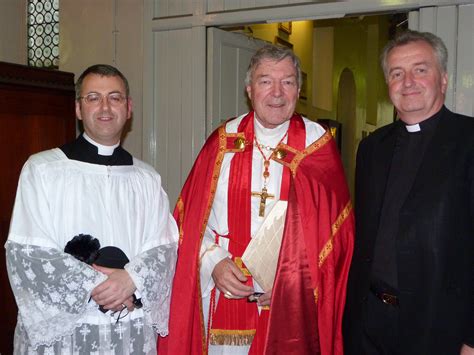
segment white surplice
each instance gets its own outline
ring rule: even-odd
[[[24,166],[20,177],[6,249],[8,274],[19,310],[14,342],[15,354],[156,354],[156,334],[167,335],[171,286],[175,268],[178,231],[174,220],[170,214],[168,197],[162,188],[160,175],[150,166],[136,159],[131,166],[111,166],[97,165],[68,159],[58,148],[32,155]],[[131,260],[125,267],[133,280],[142,299],[143,308],[135,310],[117,322],[118,315],[103,314],[90,296],[91,291],[107,277],[86,264],[63,252],[66,243],[78,234],[88,234],[98,239],[102,246],[118,246]]]

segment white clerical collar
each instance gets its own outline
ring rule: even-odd
[[[417,132],[421,130],[420,126],[417,122],[417,124],[409,125],[405,125],[406,128],[408,132],[413,133],[413,132]]]
[[[288,120],[276,127],[272,128],[266,128],[260,123],[255,114],[254,123],[255,132],[257,139],[261,142],[268,142],[267,144],[276,139],[278,141],[288,131],[290,120]]]
[[[110,146],[108,146],[102,145],[96,142],[91,138],[90,138],[84,131],[83,136],[88,142],[92,144],[98,148],[98,154],[100,155],[107,156],[111,156],[116,148],[120,145],[120,140],[117,144]]]

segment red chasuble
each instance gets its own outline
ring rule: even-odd
[[[273,159],[283,164],[289,172],[289,185],[288,207],[285,228],[273,292],[267,329],[258,328],[256,338],[261,339],[258,332],[265,332],[262,344],[251,349],[254,353],[343,354],[341,327],[347,277],[353,246],[353,214],[338,152],[330,133],[326,132],[322,137],[305,149],[291,147],[291,141],[278,147],[283,153]],[[180,232],[177,267],[173,287],[168,337],[160,339],[158,347],[159,354],[206,354],[208,344],[204,329],[199,277],[199,255],[200,247],[212,206],[224,154],[245,152],[254,137],[246,137],[244,132],[230,134],[225,132],[225,125],[221,127],[210,136],[200,153],[185,184],[174,213]],[[254,116],[252,111],[244,120]],[[302,120],[296,115],[291,120]]]

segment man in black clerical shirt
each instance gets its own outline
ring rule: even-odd
[[[76,92],[76,117],[82,121],[84,132],[76,141],[66,144],[60,148],[66,155],[70,159],[96,164],[107,165],[133,165],[132,156],[120,146],[120,141],[123,129],[127,120],[131,119],[132,109],[132,103],[128,81],[122,73],[114,67],[106,65],[96,65],[88,68],[83,72],[76,82],[75,88]],[[97,87],[108,89],[105,93],[98,92]]]
[[[353,355],[398,354],[403,355],[437,354],[442,355],[474,355],[474,119],[451,112],[443,105],[448,84],[447,63],[447,50],[441,39],[430,33],[407,31],[388,43],[382,55],[382,64],[391,100],[397,111],[399,120],[374,132],[360,143],[357,156],[356,181],[356,238],[348,285],[344,327],[345,354]]]

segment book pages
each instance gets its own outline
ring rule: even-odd
[[[273,286],[278,261],[282,238],[285,222],[287,205],[287,201],[280,200],[274,206],[260,227],[255,235],[249,243],[242,257],[242,260],[253,277],[267,293]]]

